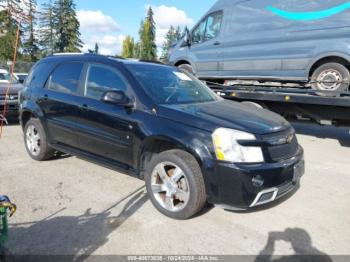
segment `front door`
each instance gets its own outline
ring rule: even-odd
[[[130,92],[130,88],[128,83],[121,71],[117,68],[99,64],[88,64],[86,70],[85,83],[83,89],[83,95],[80,100],[81,116],[79,123],[78,133],[80,148],[84,151],[103,158],[107,160],[111,160],[123,165],[132,166],[132,145],[134,136],[132,132],[134,125],[132,118],[132,113],[122,106],[106,103],[101,101],[103,95],[106,91],[113,90],[120,90],[126,93]]]
[[[220,34],[223,15],[221,11],[209,15],[199,23],[191,33],[191,45],[189,48],[189,55],[192,61],[194,61],[196,66],[196,75],[199,77],[214,77],[220,75],[219,71],[219,59],[221,51],[221,43],[219,39],[219,34]]]

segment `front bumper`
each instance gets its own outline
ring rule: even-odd
[[[6,111],[10,114],[18,114],[19,110],[19,106],[18,99],[14,100],[10,100],[6,101],[7,110]],[[4,108],[5,102],[4,100],[0,100],[0,112],[3,112]]]
[[[214,204],[228,209],[239,210],[245,210],[270,203],[285,196],[298,189],[301,177],[305,174],[304,154],[303,149],[300,147],[296,156],[288,160],[275,163],[265,163],[256,165],[246,164],[236,164],[217,162],[215,175],[218,184],[210,186],[210,189],[216,189],[210,193],[209,201]]]

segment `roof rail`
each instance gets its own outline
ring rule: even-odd
[[[67,53],[61,52],[63,53],[54,53],[53,56],[57,56],[72,55],[83,55],[86,53]]]
[[[150,63],[162,65],[166,65],[165,64],[159,61],[153,60],[139,59],[140,60],[135,60],[141,62]]]

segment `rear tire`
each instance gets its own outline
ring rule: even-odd
[[[52,157],[53,157],[55,151],[48,145],[47,137],[45,132],[39,120],[32,118],[26,124],[24,130],[24,140],[26,149],[28,153],[31,158],[37,161],[44,161]]]
[[[187,72],[192,75],[195,75],[193,67],[189,64],[182,64],[178,66],[178,68]]]
[[[154,156],[149,164],[147,165],[145,177],[147,192],[153,204],[159,212],[171,218],[181,220],[185,220],[192,217],[204,208],[207,199],[204,180],[201,170],[197,161],[192,155],[184,151],[178,150],[170,150]]]
[[[350,78],[350,72],[345,66],[338,63],[326,63],[317,68],[312,75],[311,80],[311,85],[314,90],[324,91],[328,91],[331,93],[318,93],[319,95],[326,96],[336,96],[336,94],[331,92],[341,92],[349,90]]]

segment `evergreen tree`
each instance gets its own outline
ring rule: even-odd
[[[175,32],[175,37],[176,41],[179,41],[182,37],[181,29],[180,26],[178,26]]]
[[[134,57],[134,53],[135,45],[134,40],[131,36],[127,36],[124,40],[123,42],[122,57],[127,58],[132,58]]]
[[[36,9],[37,7],[36,0],[28,0],[27,13],[27,21],[24,30],[27,33],[25,42],[24,43],[24,53],[29,55],[30,61],[34,62],[35,61],[37,60],[37,56],[39,51],[38,42],[36,38],[36,31],[35,29],[37,16],[36,18],[37,11]]]
[[[7,61],[13,59],[14,45],[15,47],[17,31],[17,26],[16,22],[12,19],[7,10],[2,10],[4,11],[0,11],[0,60]]]
[[[72,0],[57,0],[54,5],[53,12],[54,10],[54,26],[55,32],[57,36],[57,41],[55,44],[55,49],[59,52],[80,52],[81,48],[82,48],[83,44],[80,38],[80,31],[79,33],[80,24],[77,18],[76,11],[75,12],[76,7]]]
[[[151,7],[149,7],[145,21],[142,24],[142,28],[141,26],[140,33],[141,51],[140,58],[146,60],[155,60],[157,57],[157,47],[155,42],[156,36],[156,29],[154,19],[153,17],[154,15],[153,11]]]
[[[43,10],[40,15],[40,27],[41,29],[39,30],[40,36],[40,45],[46,55],[53,54],[55,51],[55,45],[57,40],[55,32],[55,23],[54,18],[55,16],[52,2],[51,0],[47,3],[42,4],[42,10]]]
[[[17,21],[20,21],[22,18],[23,20],[23,5],[25,5],[27,1],[28,0],[0,0],[0,10],[5,10],[11,18]]]
[[[98,43],[95,43],[94,53],[97,54],[99,54],[99,47]]]
[[[168,58],[168,54],[170,46],[176,41],[176,31],[174,27],[172,26],[171,25],[166,35],[164,45],[163,43],[162,52],[162,59],[166,59]]]
[[[95,43],[95,46],[93,50],[92,49],[88,49],[88,53],[91,54],[98,54],[99,52],[99,47],[97,43]]]
[[[140,59],[141,57],[141,45],[140,41],[139,41],[135,43],[134,46],[134,53],[133,51],[134,55],[134,58]]]
[[[170,27],[165,37],[165,41],[162,48],[162,59],[167,59],[169,54],[169,50],[172,45],[181,39],[181,28],[178,26],[175,30],[175,27],[171,26]]]
[[[20,26],[23,21],[26,20],[26,16],[23,14],[23,10],[22,6],[26,3],[27,0],[0,0],[0,59],[5,60],[13,60],[13,54],[16,41],[17,32],[18,26]],[[21,45],[21,39],[19,39],[18,46],[19,48]]]

